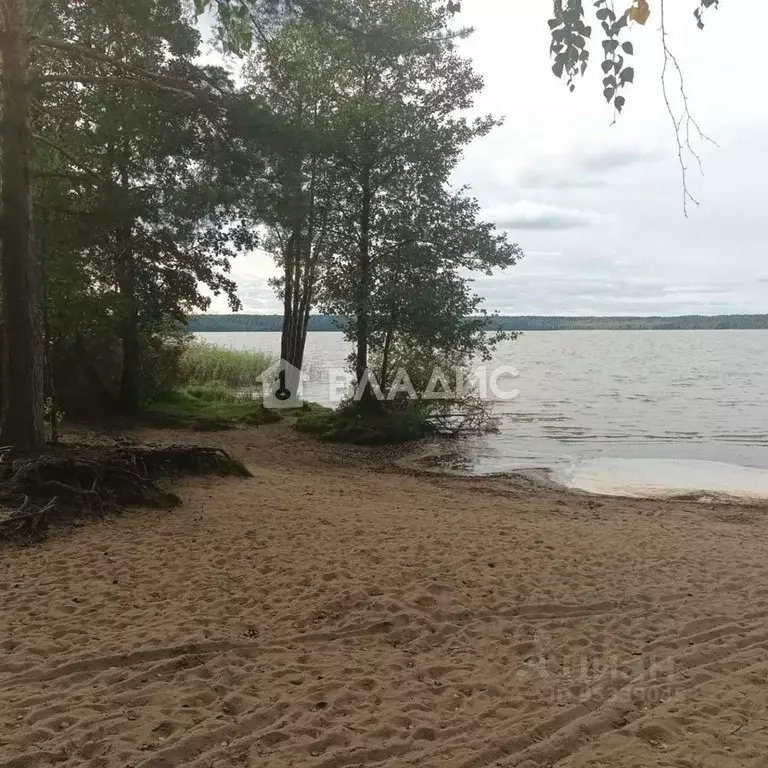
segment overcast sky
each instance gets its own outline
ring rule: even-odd
[[[681,184],[672,124],[664,106],[660,82],[662,63],[657,0],[651,0],[652,14],[645,28],[634,26],[636,83],[626,89],[627,105],[616,123],[602,95],[599,41],[588,74],[572,94],[550,71],[547,18],[552,13],[550,0],[464,0],[461,21],[476,31],[463,47],[485,79],[485,92],[477,99],[477,110],[505,117],[505,125],[468,148],[453,180],[470,185],[490,221],[507,231],[527,254],[520,264],[491,278],[479,277],[475,285],[489,309],[506,314],[609,315],[613,314],[758,313],[768,312],[768,196],[762,188],[768,178],[768,101],[765,97],[762,41],[756,31],[768,28],[768,4],[763,0],[724,0],[720,10],[709,12],[704,31],[697,30],[692,12],[698,0],[667,0],[667,38],[684,71],[691,112],[718,147],[698,142],[705,175],[692,166],[688,185],[701,206],[689,205],[689,219],[683,216]],[[275,272],[267,255],[255,253],[237,260],[232,268],[246,312],[275,312],[279,307],[266,281]],[[215,299],[212,311],[226,311],[225,303]],[[671,91],[677,92],[676,82],[670,77]]]

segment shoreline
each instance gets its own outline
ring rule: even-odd
[[[423,442],[414,446],[412,450],[396,461],[395,465],[405,471],[413,471],[445,476],[478,480],[498,481],[523,479],[541,487],[542,492],[555,490],[564,491],[579,496],[587,496],[602,499],[628,499],[649,501],[695,501],[703,504],[710,503],[735,504],[751,506],[768,506],[768,493],[764,496],[715,491],[704,488],[696,489],[660,491],[656,493],[605,492],[589,490],[571,486],[552,478],[553,469],[546,467],[515,469],[504,472],[493,472],[485,474],[468,472],[460,469],[453,469],[450,465],[452,457],[458,455],[458,451],[450,449],[451,442],[435,440]]]
[[[173,511],[144,509],[57,531],[38,547],[2,550],[0,666],[1,768],[35,765],[41,768],[229,768],[298,765],[314,768],[359,765],[399,768],[408,763],[433,768],[610,765],[615,768],[675,764],[750,765],[767,750],[765,677],[768,673],[768,518],[762,508],[740,504],[596,496],[543,485],[531,476],[461,477],[395,466],[408,452],[311,443],[282,424],[214,433],[143,429],[131,435],[144,440],[219,445],[244,461],[255,476],[245,479],[190,477],[173,484],[184,503]]]

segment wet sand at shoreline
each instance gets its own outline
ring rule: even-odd
[[[213,434],[153,433],[158,440],[218,443],[246,462],[255,475],[251,480],[193,478],[175,486],[186,503],[172,512],[142,510],[54,533],[35,549],[0,549],[0,766],[204,767],[483,766],[768,766],[768,525],[765,506],[594,497],[540,484],[533,477],[463,478],[381,467],[382,453],[316,445],[279,426]]]

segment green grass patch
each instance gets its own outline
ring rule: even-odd
[[[201,431],[212,431],[228,429],[238,424],[259,425],[281,421],[281,413],[263,408],[261,400],[239,396],[231,390],[218,384],[213,386],[194,386],[177,389],[159,396],[146,410],[146,418],[151,424],[161,427],[189,428]]]
[[[299,413],[295,426],[298,431],[304,433],[322,436],[333,428],[337,420],[336,412],[331,409],[323,409],[321,410],[315,410]]]
[[[234,390],[253,389],[259,386],[259,377],[276,361],[273,357],[261,352],[218,347],[206,342],[195,341],[184,350],[180,359],[180,379],[179,384],[183,387],[203,386],[208,388]]]

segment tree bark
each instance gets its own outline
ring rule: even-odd
[[[28,67],[28,17],[26,0],[5,0],[5,29],[1,32],[3,117],[2,186],[3,211],[0,220],[0,241],[2,245],[2,292],[4,323],[3,366],[3,397],[0,442],[20,448],[36,447],[45,443],[44,412],[44,345],[40,312],[40,268],[34,250],[30,173],[32,142],[29,118]]]
[[[75,339],[74,346],[77,362],[81,369],[94,395],[98,397],[103,409],[108,413],[112,411],[116,406],[114,395],[107,387],[102,380],[98,372],[92,362],[84,341],[82,334],[78,334]]]
[[[357,345],[355,359],[355,370],[357,385],[362,381],[368,368],[369,325],[368,308],[371,290],[370,232],[371,226],[371,215],[372,195],[370,177],[370,172],[367,168],[363,175],[361,187],[362,198],[361,203],[359,248],[358,257],[358,268],[359,276],[356,303]],[[370,387],[366,386],[362,394],[362,402],[369,402],[373,399]]]
[[[380,379],[380,386],[386,397],[388,393],[389,357],[397,320],[395,306],[391,307],[390,314],[383,348]]]
[[[122,194],[119,198],[123,207],[123,218],[117,234],[117,247],[119,251],[117,271],[122,313],[121,327],[122,364],[119,398],[121,409],[130,415],[138,413],[140,406],[140,367],[141,369],[139,319],[136,278],[136,256],[133,249],[133,217],[129,208],[130,198],[128,165],[130,158],[130,147],[127,139],[123,137],[120,164],[120,182]]]
[[[138,412],[140,405],[140,340],[136,293],[136,286],[134,256],[130,249],[130,239],[128,238],[121,261],[119,288],[123,303],[123,313],[121,332],[122,352],[122,366],[119,397],[120,406],[126,413],[133,414]]]
[[[138,319],[135,311],[129,309],[129,313],[124,322],[122,333],[122,345],[123,355],[119,397],[121,409],[130,415],[138,412],[140,405],[140,342],[138,328]]]
[[[281,340],[281,358],[291,365],[292,369],[286,371],[285,385],[291,393],[297,391],[300,386],[300,373],[303,363],[303,353],[306,330],[304,322],[303,300],[307,294],[308,264],[310,260],[313,234],[311,228],[306,232],[308,209],[313,204],[311,191],[307,201],[303,190],[304,179],[304,158],[298,155],[290,158],[288,173],[287,190],[291,196],[290,231],[283,254],[284,279],[283,294],[283,326]],[[300,106],[296,120],[301,124],[302,110]]]
[[[281,336],[281,359],[289,360],[292,341],[292,330],[293,284],[294,262],[296,256],[295,242],[296,234],[295,229],[288,238],[283,254],[284,270],[283,303],[283,322]]]
[[[297,306],[297,333],[295,351],[296,365],[299,369],[303,368],[303,361],[307,337],[309,318],[315,291],[315,281],[316,277],[315,266],[321,250],[322,232],[318,233],[317,222],[316,191],[317,173],[317,157],[313,156],[311,163],[309,181],[307,215],[307,235],[305,245],[301,254],[302,258],[301,292]]]

